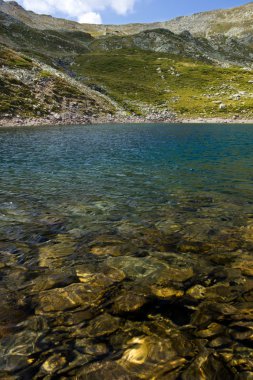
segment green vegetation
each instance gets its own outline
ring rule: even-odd
[[[32,61],[30,58],[22,56],[19,54],[9,49],[2,46],[0,46],[0,66],[7,66],[11,68],[24,68],[28,69],[32,67],[33,66]]]
[[[45,78],[43,79],[48,78],[52,78],[52,75],[49,71],[43,70],[39,73],[40,78]]]
[[[5,113],[7,114],[18,115],[16,114],[30,116],[34,115],[34,111],[33,107],[36,103],[36,101],[32,95],[32,93],[28,86],[24,85],[21,81],[19,81],[8,75],[4,77],[0,77],[0,89],[1,87],[0,96],[0,114]]]
[[[248,82],[252,79],[252,73],[237,67],[223,68],[177,56],[165,54],[132,50],[122,50],[111,52],[98,52],[82,55],[76,58],[73,68],[84,82],[91,85],[95,83],[100,86],[105,88],[110,96],[131,111],[142,113],[143,104],[160,109],[170,109],[176,112],[179,116],[190,117],[226,117],[244,113],[245,117],[253,117],[253,84]],[[220,103],[224,103],[224,108],[220,109]]]
[[[102,99],[96,98],[91,94],[77,88],[66,80],[55,75],[49,71],[42,69],[39,64],[35,64],[31,59],[26,57],[19,53],[0,45],[0,116],[4,115],[30,117],[39,117],[48,115],[54,112],[66,112],[73,106],[83,115],[87,115],[105,112],[113,112],[113,108],[110,103]]]

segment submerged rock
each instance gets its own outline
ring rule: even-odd
[[[112,309],[113,313],[118,314],[130,313],[134,313],[140,310],[147,302],[147,298],[145,294],[143,294],[136,289],[136,291],[124,289],[120,293],[113,301]]]
[[[54,289],[47,291],[42,292],[38,297],[38,306],[36,309],[37,314],[42,314],[46,313],[57,312],[74,309],[78,307],[87,308],[98,305],[102,302],[102,298],[106,289],[101,287],[93,288],[85,284],[73,284],[64,288],[60,288]]]
[[[228,368],[218,356],[211,353],[212,352],[205,351],[199,355],[188,368],[183,372],[181,376],[182,380],[203,380],[201,379],[209,380],[213,380],[215,375],[215,379],[220,380],[229,379],[233,379],[234,375],[232,371]]]
[[[225,329],[224,326],[223,326],[219,324],[214,322],[214,323],[209,324],[206,328],[202,330],[198,330],[195,335],[198,337],[203,338],[208,338],[216,336],[223,333]]]
[[[57,373],[60,369],[64,368],[67,363],[67,361],[65,357],[59,354],[54,354],[46,360],[41,367],[42,372],[46,373],[47,374],[53,374]]]
[[[115,283],[119,283],[125,279],[125,275],[123,271],[119,269],[107,267],[106,265],[101,267],[99,271],[99,273],[95,268],[93,271],[86,265],[80,265],[75,268],[76,275],[81,283],[96,287],[107,287]]]
[[[95,246],[91,248],[90,252],[95,255],[102,256],[104,255],[117,256],[121,255],[121,251],[120,247],[116,246],[102,246],[104,247],[99,246]]]
[[[204,286],[200,285],[196,285],[191,288],[187,290],[186,294],[190,296],[192,298],[198,300],[204,299],[205,297],[206,292],[206,288]]]
[[[84,366],[80,369],[78,371],[74,371],[73,375],[78,379],[83,380],[90,380],[88,379],[97,380],[120,380],[118,379],[127,380],[136,380],[140,379],[132,373],[130,373],[118,363],[115,361],[102,361],[98,362],[95,362],[88,365]]]
[[[109,353],[109,348],[107,347],[105,343],[96,343],[96,341],[85,338],[81,339],[76,339],[75,342],[75,346],[78,351],[84,354],[88,354],[97,359],[99,357],[104,356]]]
[[[91,321],[85,332],[89,337],[97,337],[106,336],[111,334],[116,331],[119,327],[120,322],[119,318],[113,317],[110,315],[106,313],[104,313]]]
[[[154,286],[151,287],[152,294],[156,296],[157,297],[167,299],[181,297],[184,295],[184,291],[172,288],[167,288],[159,287],[154,285]]]
[[[0,344],[0,372],[3,371],[9,372],[9,373],[17,371],[29,366],[30,362],[29,357],[30,356],[41,351],[40,340],[42,332],[24,331],[1,339]]]
[[[62,266],[66,261],[74,252],[76,243],[74,239],[70,235],[58,234],[54,240],[47,243],[39,248],[39,265],[42,267],[48,267],[53,268]]]
[[[64,273],[59,271],[53,271],[46,274],[41,275],[37,277],[29,283],[28,283],[27,287],[31,289],[31,293],[36,293],[54,288],[62,287],[67,286],[71,284],[77,280],[75,276],[74,272],[73,272],[66,270]]]
[[[162,340],[154,336],[142,336],[131,339],[127,344],[127,347],[122,357],[118,362],[122,367],[126,368],[129,372],[142,378],[155,378],[160,374],[171,371],[179,367],[182,367],[187,361],[185,358],[179,357],[170,340],[163,339]]]
[[[244,238],[246,242],[253,243],[253,225],[251,222],[249,225],[241,229],[243,234],[243,238]]]

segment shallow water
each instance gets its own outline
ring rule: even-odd
[[[253,215],[253,125],[152,125],[104,126],[91,126],[0,129],[0,303],[0,377],[15,379],[72,379],[201,379],[204,373],[207,379],[227,379],[253,379]]]

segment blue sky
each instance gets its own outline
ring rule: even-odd
[[[162,21],[183,15],[189,15],[193,13],[220,8],[228,8],[246,4],[247,0],[18,0],[19,3],[27,9],[32,10],[38,13],[44,13],[59,17],[63,17],[83,22],[114,24],[130,23],[135,22],[145,22]]]
[[[223,8],[227,8],[239,6],[245,4],[250,1],[242,0],[174,0],[141,0],[137,1],[133,11],[124,16],[120,16],[111,11],[107,10],[103,16],[103,21],[106,23],[145,22],[162,21],[170,19],[178,16],[187,15],[208,10]]]

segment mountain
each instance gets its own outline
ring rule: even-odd
[[[10,15],[18,19],[31,27],[43,30],[44,29],[57,30],[61,29],[70,30],[77,30],[89,33],[95,36],[104,35],[127,35],[139,33],[145,30],[158,29],[167,29],[175,33],[180,33],[186,30],[194,35],[204,37],[209,37],[214,35],[221,34],[231,37],[240,37],[251,36],[253,31],[253,25],[252,21],[253,13],[253,2],[238,7],[225,10],[223,9],[199,13],[189,16],[178,17],[169,21],[144,24],[108,25],[102,25],[80,24],[76,22],[52,17],[47,15],[38,15],[31,11],[26,11],[17,3],[13,1],[6,2],[0,0],[0,10],[5,13]]]
[[[232,9],[201,13],[160,23],[147,24],[111,25],[88,25],[44,15],[39,15],[25,10],[15,2],[5,2],[0,0],[0,66],[0,81],[1,85],[0,100],[0,117],[38,118],[57,119],[67,122],[82,121],[109,116],[109,121],[113,116],[116,120],[133,117],[148,120],[179,118],[243,118],[253,118],[253,80],[252,69],[253,50],[252,35],[253,3]],[[22,87],[26,96],[22,98]]]

